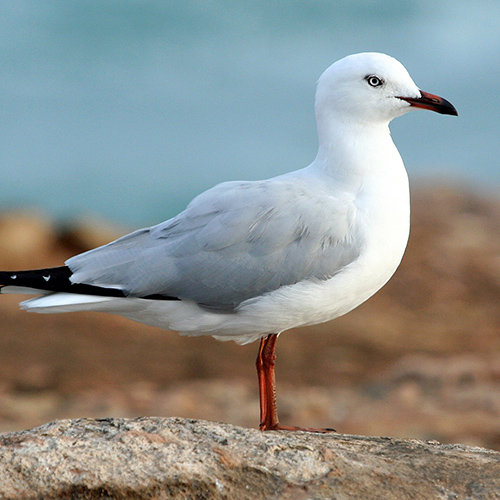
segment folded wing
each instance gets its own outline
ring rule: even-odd
[[[194,301],[204,307],[216,310],[233,310],[243,301],[307,279],[323,280],[329,278],[358,257],[360,244],[352,239],[356,232],[351,231],[356,213],[355,207],[347,200],[339,200],[314,184],[302,181],[298,183],[285,176],[265,181],[223,183],[205,192],[193,200],[184,212],[161,224],[134,232],[107,245],[73,257],[66,263],[73,272],[72,282],[122,290],[127,295],[139,297],[161,295]]]

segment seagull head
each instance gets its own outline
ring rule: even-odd
[[[423,91],[418,88],[403,65],[392,57],[379,53],[361,53],[348,56],[338,61],[328,68],[321,76],[318,82],[316,97],[316,111],[318,118],[325,117],[339,121],[361,123],[380,123],[387,124],[394,118],[416,108],[431,110],[442,114],[457,115],[457,111],[451,103],[440,97]]]

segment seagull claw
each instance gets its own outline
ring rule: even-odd
[[[296,431],[325,434],[329,433],[333,433],[338,432],[332,428],[314,428],[304,427],[288,426],[277,424],[278,425],[267,427],[266,425],[264,428],[261,424],[260,429],[262,431],[292,431],[296,432]]]

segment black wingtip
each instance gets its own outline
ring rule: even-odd
[[[8,271],[0,272],[0,286],[13,286],[23,288],[28,288],[42,291],[74,293],[105,296],[124,297],[124,293],[120,290],[116,289],[111,289],[83,284],[73,284],[70,279],[73,273],[67,266],[60,266],[60,267],[21,271]]]
[[[74,283],[70,279],[73,273],[68,266],[61,266],[60,267],[40,269],[24,271],[0,271],[0,294],[2,287],[10,287],[10,286],[34,290],[40,290],[40,292],[59,292],[114,297],[127,297],[126,293],[120,289],[103,287],[86,284]],[[151,294],[146,296],[136,297],[151,300],[181,300],[175,297],[158,294]]]

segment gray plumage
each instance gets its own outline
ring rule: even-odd
[[[323,280],[331,277],[357,257],[360,250],[359,240],[353,246],[353,228],[356,211],[351,199],[334,197],[329,185],[311,181],[300,175],[289,174],[265,181],[243,182],[228,182],[218,185],[195,198],[183,212],[171,219],[153,227],[139,230],[109,244],[71,258],[66,263],[74,273],[71,279],[75,282],[121,289],[128,295],[137,297],[156,294],[191,300],[206,308],[222,311],[232,311],[243,301],[307,279]]]

